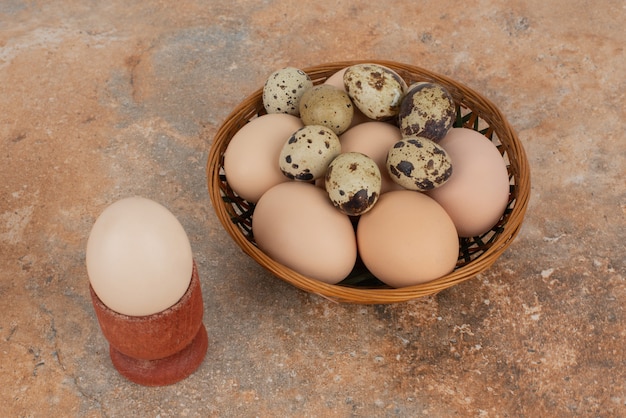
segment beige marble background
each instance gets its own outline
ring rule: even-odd
[[[160,1],[3,0],[0,4],[0,354],[0,415],[10,417],[255,417],[451,417],[613,417],[626,415],[626,252],[626,106],[625,4],[622,0],[400,1],[377,2],[268,0]],[[511,248],[484,274],[435,296],[401,304],[384,306],[340,305],[296,289],[272,277],[241,252],[222,229],[209,202],[204,170],[212,137],[231,109],[259,86],[272,71],[285,65],[304,67],[325,62],[367,58],[388,59],[417,65],[453,78],[486,95],[506,114],[526,148],[532,169],[532,196],[524,227]],[[89,299],[84,246],[93,221],[108,204],[128,195],[142,195],[166,205],[187,229],[202,280],[206,325],[210,338],[209,354],[199,370],[183,382],[168,387],[146,388],[127,382],[113,369]]]

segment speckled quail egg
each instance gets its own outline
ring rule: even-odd
[[[325,188],[334,206],[346,215],[357,216],[367,212],[374,206],[380,196],[381,184],[381,173],[376,163],[370,157],[358,152],[347,152],[339,155],[331,162],[327,169],[325,179]]]
[[[387,155],[386,167],[393,181],[409,190],[426,191],[431,190],[444,184],[450,177],[452,173],[452,162],[447,152],[439,145],[433,141],[422,137],[409,137],[396,142]]]
[[[401,102],[407,88],[406,82],[393,70],[384,66],[376,64],[355,64],[346,69],[343,78],[345,89],[357,108],[366,116],[374,120],[386,120],[398,115]]]
[[[350,127],[354,113],[354,107],[350,98],[346,92],[332,85],[326,84],[322,84],[313,87],[305,91],[301,99],[299,109],[302,122],[306,125],[321,125],[332,129],[338,136]]]
[[[449,92],[440,84],[427,82],[419,82],[411,85],[408,90],[401,103],[398,118],[401,131],[404,137],[414,136],[418,136],[427,138],[437,142],[441,140],[453,125],[456,114],[456,109],[454,101]]]
[[[287,67],[275,71],[269,76],[264,85],[262,99],[265,110],[269,113],[284,113],[299,116],[299,106],[300,100],[305,91],[314,86],[309,75],[300,69],[292,67]]]
[[[285,143],[281,151],[279,159],[279,166],[284,175],[293,180],[306,181],[311,181],[323,176],[329,164],[341,151],[341,146],[339,138],[330,128],[319,125],[307,125],[295,132]]]

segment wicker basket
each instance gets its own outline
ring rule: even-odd
[[[390,288],[375,279],[351,285],[351,277],[338,285],[331,285],[304,276],[272,259],[256,246],[251,229],[254,205],[237,196],[228,185],[223,170],[224,154],[229,142],[236,132],[250,120],[265,113],[262,101],[262,87],[235,108],[219,129],[212,144],[207,163],[208,190],[217,215],[226,230],[240,247],[250,256],[273,275],[305,291],[317,294],[337,302],[369,304],[380,304],[406,301],[433,294],[469,279],[490,267],[510,245],[520,229],[528,203],[530,188],[530,175],[526,154],[515,133],[503,115],[491,102],[472,90],[448,78],[415,66],[379,60],[337,62],[303,69],[309,75],[315,84],[320,84],[336,72],[350,65],[366,62],[384,65],[396,71],[409,84],[416,81],[429,81],[439,83],[448,89],[457,104],[458,114],[455,126],[463,126],[481,132],[497,146],[507,165],[510,181],[510,194],[508,206],[499,222],[488,232],[480,236],[459,239],[459,257],[455,270],[446,276],[426,283],[398,289]]]

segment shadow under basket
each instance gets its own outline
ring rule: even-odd
[[[242,250],[273,275],[305,291],[317,294],[337,302],[369,304],[381,304],[407,301],[436,293],[474,277],[491,266],[511,244],[521,227],[528,203],[530,191],[530,173],[526,154],[516,134],[500,111],[488,100],[469,88],[450,79],[418,67],[389,61],[369,60],[336,62],[303,69],[317,86],[341,69],[358,63],[376,63],[395,70],[409,85],[414,82],[425,81],[438,83],[446,88],[452,96],[457,106],[457,116],[454,126],[469,128],[480,132],[496,145],[507,166],[510,182],[509,201],[503,216],[491,230],[479,236],[459,239],[459,257],[454,271],[433,281],[403,288],[391,288],[381,282],[358,263],[351,275],[339,284],[333,285],[309,278],[275,261],[258,248],[255,243],[252,231],[253,204],[239,197],[229,186],[224,173],[224,154],[231,139],[239,129],[251,120],[266,113],[262,101],[262,87],[237,106],[226,119],[216,134],[210,150],[206,168],[209,194],[217,215],[226,230]]]

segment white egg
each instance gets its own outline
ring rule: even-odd
[[[101,301],[113,311],[130,316],[144,316],[161,312],[176,304],[186,292],[191,280],[193,265],[193,256],[189,241],[182,225],[169,210],[157,202],[141,197],[130,197],[118,201],[105,208],[94,224],[88,239],[86,251],[86,266],[92,288]]]

